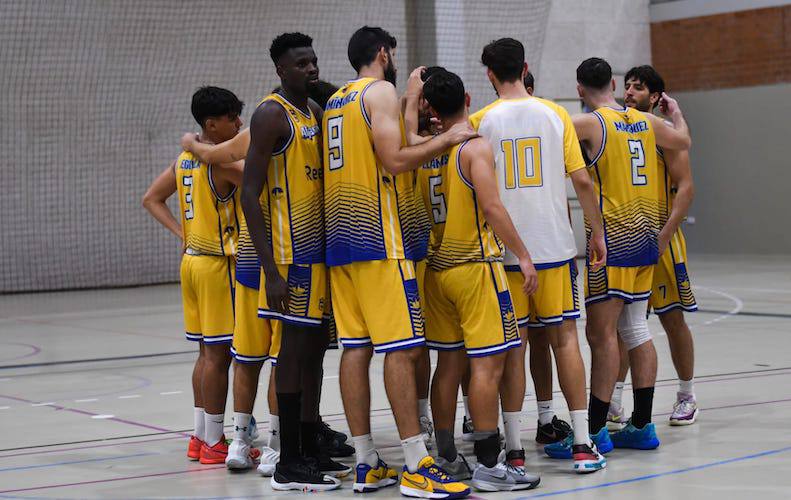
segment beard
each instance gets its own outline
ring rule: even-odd
[[[396,69],[393,63],[392,57],[388,59],[388,64],[384,71],[384,79],[392,84],[396,87]]]

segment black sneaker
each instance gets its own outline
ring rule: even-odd
[[[562,441],[572,434],[572,427],[566,422],[554,416],[552,421],[544,425],[538,424],[536,439],[537,442],[543,444],[550,444]]]
[[[317,434],[317,440],[321,453],[334,458],[342,458],[351,456],[355,453],[354,448],[346,443],[347,435],[343,433],[331,429],[325,422],[321,421],[319,425],[319,430]]]
[[[341,481],[327,475],[319,473],[308,463],[298,462],[286,464],[279,462],[271,479],[270,483],[273,490],[284,491],[296,490],[299,491],[326,491],[336,489],[340,487]]]
[[[466,442],[471,442],[475,440],[473,434],[474,430],[472,420],[465,415],[463,418],[462,436],[462,440]]]
[[[344,443],[347,441],[348,437],[345,433],[340,432],[333,429],[325,422],[319,417],[319,433],[324,436],[331,440],[338,441]]]
[[[310,457],[304,458],[308,465],[321,474],[341,479],[352,472],[352,468],[348,466],[333,460],[323,452],[319,458]]]

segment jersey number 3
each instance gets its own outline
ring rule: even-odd
[[[342,168],[344,164],[343,153],[342,127],[343,123],[343,116],[337,116],[328,119],[327,124],[328,132],[327,137],[329,160],[329,169],[334,170]]]
[[[507,139],[501,141],[501,149],[504,154],[504,167],[505,185],[507,189],[542,186],[541,146],[540,137],[529,137],[530,138]]]
[[[185,219],[190,220],[194,218],[193,204],[192,197],[192,191],[193,180],[192,176],[184,176],[182,179],[182,184],[186,187],[184,196],[185,198]]]

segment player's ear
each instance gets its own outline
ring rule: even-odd
[[[487,77],[492,85],[494,85],[496,81],[496,78],[493,72],[490,68],[487,68],[486,75],[487,73]]]
[[[612,79],[611,80],[611,88],[614,93],[616,89],[616,82],[614,78]]]
[[[578,95],[580,98],[584,98],[584,90],[583,86],[578,83],[577,85]]]
[[[379,51],[377,57],[381,62],[383,66],[387,67],[390,56],[390,55],[386,48],[384,46],[379,49]]]
[[[471,99],[470,94],[466,92],[465,93],[465,107],[468,108],[470,107]]]
[[[523,67],[520,80],[524,80],[524,79],[528,72],[528,64],[526,61],[523,66]]]
[[[212,131],[216,128],[216,124],[214,119],[212,118],[207,118],[204,123],[204,124],[203,128],[207,131]]]

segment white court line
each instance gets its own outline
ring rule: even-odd
[[[0,382],[6,382],[11,380],[11,378],[2,378],[1,380],[0,378]]]
[[[734,304],[734,308],[728,312],[703,323],[702,326],[708,326],[734,315],[738,314],[742,310],[744,305],[742,299],[722,291],[702,286],[697,286],[697,288],[703,289],[731,300]]]
[[[763,288],[741,287],[723,287],[728,290],[751,291],[755,292],[778,293],[791,293],[791,289],[783,289]],[[692,288],[702,288],[708,290],[710,289],[704,286],[696,285]]]
[[[10,406],[2,406],[1,405],[0,410],[3,410],[10,409]]]
[[[30,405],[33,407],[48,406],[53,405],[56,403],[54,402],[44,402],[40,403],[34,403]]]
[[[107,419],[114,418],[114,415],[110,414],[102,414],[98,415],[94,415],[90,417],[93,419]]]
[[[142,396],[139,394],[131,394],[133,395],[128,395],[118,396],[118,399],[130,399],[139,398]]]
[[[327,380],[328,379],[335,379],[339,378],[339,375],[332,375],[328,376],[324,376],[323,379]]]
[[[94,402],[98,401],[98,398],[88,398],[84,399],[76,399],[73,401],[79,403],[88,402]]]
[[[160,392],[160,395],[169,395],[180,394],[184,391],[178,390],[176,391],[174,391]]]

